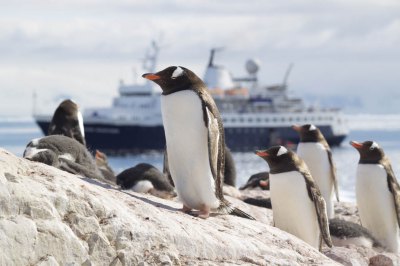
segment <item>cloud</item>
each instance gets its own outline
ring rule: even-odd
[[[7,89],[12,89],[15,94],[22,95],[27,102],[34,87],[56,96],[65,89],[78,96],[82,91],[89,92],[93,99],[87,100],[87,104],[102,104],[116,93],[116,83],[120,77],[130,78],[132,66],[139,61],[151,39],[161,36],[163,46],[159,60],[159,68],[171,65],[186,65],[201,75],[207,62],[210,47],[223,46],[227,49],[216,57],[217,63],[226,65],[236,76],[245,74],[243,64],[248,57],[258,57],[262,63],[260,78],[265,83],[280,82],[289,63],[295,61],[295,67],[289,81],[294,90],[299,94],[312,92],[316,97],[343,93],[366,98],[365,109],[377,110],[372,96],[385,91],[389,93],[395,91],[400,83],[397,72],[400,67],[400,18],[400,2],[395,0],[352,0],[308,1],[304,0],[274,1],[255,0],[249,1],[191,1],[175,0],[167,1],[123,0],[114,1],[98,0],[79,0],[61,1],[43,0],[19,2],[0,1],[0,81],[0,97],[8,97]],[[371,91],[370,95],[360,95],[363,90]],[[10,112],[8,108],[0,112]]]

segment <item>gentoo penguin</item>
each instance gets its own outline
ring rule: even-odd
[[[238,189],[242,190],[249,189],[259,188],[262,190],[269,190],[269,172],[263,171],[265,172],[261,172],[251,175],[247,182],[242,186]]]
[[[145,163],[140,163],[133,167],[123,171],[117,175],[117,184],[121,186],[122,190],[131,189],[136,192],[143,193],[149,193],[156,196],[163,198],[171,198],[175,196],[174,188],[169,182],[166,176],[162,173],[155,167],[149,164]]]
[[[110,166],[108,162],[108,158],[107,158],[106,154],[98,150],[96,150],[95,155],[95,161],[98,168],[101,172],[104,178],[112,182],[112,183],[116,183],[116,176],[114,172]]]
[[[266,150],[256,151],[256,154],[266,160],[270,168],[270,192],[275,226],[298,237],[312,246],[321,249],[322,243],[321,236],[330,248],[332,244],[329,231],[325,201],[322,196],[304,161],[293,152],[282,146],[274,146]]]
[[[75,139],[82,144],[85,145],[85,137],[83,119],[81,112],[80,112],[77,104],[71,100],[68,99],[63,101],[58,107],[55,111],[48,130],[48,135],[63,135]]]
[[[345,246],[352,245],[361,246],[369,248],[376,247],[382,247],[378,240],[376,240],[368,230],[360,225],[350,221],[343,220],[343,219],[334,218],[329,220],[329,228],[332,240],[334,246]]]
[[[399,253],[400,201],[400,188],[391,166],[389,159],[384,153],[383,149],[375,141],[366,141],[362,143],[351,141],[350,144],[360,153],[360,159],[358,165],[356,179],[356,199],[358,207],[361,224],[371,232],[386,248],[392,252]]]
[[[98,179],[104,182],[104,178],[95,163],[92,156],[84,146],[75,139],[61,135],[52,135],[30,141],[24,152],[23,157],[32,161],[41,162],[71,173],[85,176],[91,178]]]
[[[334,193],[336,193],[336,198],[339,202],[339,197],[336,170],[332,157],[332,153],[328,144],[320,130],[315,125],[309,124],[301,126],[293,125],[293,129],[299,133],[300,137],[300,141],[297,147],[297,155],[303,159],[307,165],[312,176],[317,184],[326,203],[327,207],[328,218],[334,218],[334,206],[333,201]]]
[[[225,143],[222,121],[216,105],[204,82],[191,71],[186,68],[178,66],[172,66],[158,72],[145,74],[142,77],[153,81],[161,87],[162,91],[161,102],[162,116],[166,140],[169,169],[179,197],[183,204],[183,212],[189,212],[193,209],[200,210],[199,217],[204,218],[209,217],[210,210],[215,209],[248,218],[254,218],[234,207],[224,198],[223,193],[224,164],[225,160],[224,149]]]

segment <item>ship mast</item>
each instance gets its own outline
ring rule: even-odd
[[[282,85],[286,90],[287,85],[287,81],[288,79],[294,64],[292,63],[291,62],[284,76],[283,83],[282,81]]]
[[[156,67],[157,63],[158,55],[160,48],[160,47],[154,39],[151,43],[151,46],[149,50],[147,50],[145,57],[143,60],[143,67],[147,72],[151,73],[155,72]]]

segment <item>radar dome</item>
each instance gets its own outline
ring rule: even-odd
[[[260,65],[260,61],[257,59],[250,59],[248,60],[247,61],[245,67],[249,74],[254,74],[258,72]]]

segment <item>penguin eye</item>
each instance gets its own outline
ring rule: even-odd
[[[376,148],[372,146],[368,149],[371,151],[375,149]]]

